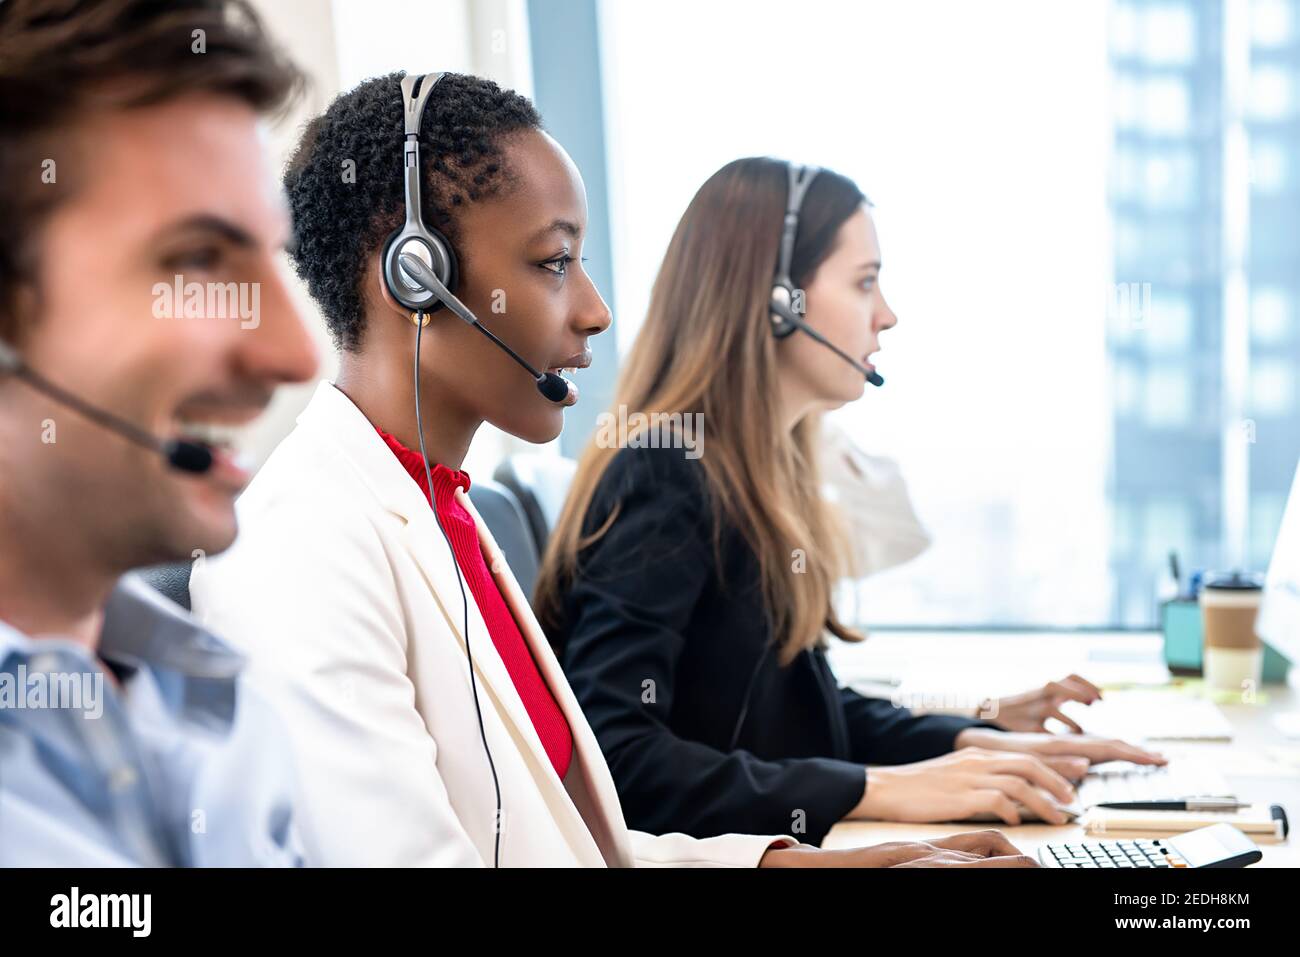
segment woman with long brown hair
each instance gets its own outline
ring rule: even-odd
[[[654,287],[647,315],[620,378],[614,408],[583,455],[539,577],[535,606],[609,762],[631,826],[697,835],[786,828],[817,844],[839,819],[865,817],[921,822],[992,816],[1015,825],[1026,812],[1057,824],[1074,792],[1066,776],[1080,776],[1090,761],[1121,759],[1157,764],[1163,759],[1127,744],[1076,735],[1012,733],[972,717],[921,715],[839,688],[824,656],[826,638],[862,639],[834,613],[832,587],[846,573],[847,550],[836,515],[822,494],[817,465],[819,413],[860,398],[880,333],[897,322],[880,292],[880,252],[868,201],[851,180],[830,171],[806,170],[769,158],[749,158],[725,165],[699,189],[676,229]],[[774,307],[774,276],[785,289]]]
[[[394,74],[364,80],[308,124],[284,178],[296,236],[293,258],[341,351],[338,380],[320,383],[309,405],[239,501],[240,541],[224,555],[196,564],[189,589],[199,619],[237,643],[256,682],[271,695],[293,746],[305,858],[308,865],[567,866],[1033,866],[997,832],[961,833],[934,843],[908,842],[837,851],[806,847],[789,835],[727,835],[705,840],[628,831],[602,753],[516,580],[470,498],[463,457],[484,421],[532,443],[555,439],[577,390],[549,391],[550,375],[589,363],[588,339],[609,327],[609,310],[581,263],[588,204],[580,172],[527,99],[486,79],[454,73]],[[343,157],[356,163],[356,182],[338,177]]]

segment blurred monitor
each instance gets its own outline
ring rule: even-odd
[[[1300,467],[1293,482],[1268,571],[1256,630],[1260,637],[1294,664],[1300,664]]]

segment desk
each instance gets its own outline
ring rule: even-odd
[[[1126,666],[1145,677],[1159,671],[1160,636],[1151,634],[1090,633],[880,632],[856,645],[837,644],[830,656],[840,681],[869,693],[871,680],[887,675],[919,694],[927,674],[937,675],[941,684],[928,684],[928,690],[939,695],[973,693],[982,681],[985,695],[1024,690],[1075,671],[1101,684],[1122,680]],[[1219,705],[1233,729],[1233,742],[1162,742],[1152,745],[1176,758],[1179,754],[1215,762],[1243,800],[1283,805],[1294,828],[1300,825],[1300,774],[1262,773],[1240,757],[1265,754],[1271,749],[1300,749],[1300,742],[1288,741],[1271,721],[1275,713],[1300,709],[1294,668],[1290,685],[1264,685],[1267,701],[1261,705]],[[822,846],[833,849],[900,840],[930,840],[964,830],[997,827],[1023,852],[1035,857],[1041,843],[1099,839],[1100,835],[1085,835],[1082,826],[1033,824],[1011,827],[999,824],[904,824],[888,822],[857,821],[840,823],[830,831]],[[1300,838],[1294,833],[1284,844],[1261,844],[1261,867],[1300,867]],[[1123,838],[1159,836],[1125,831]],[[950,683],[960,674],[960,686]]]

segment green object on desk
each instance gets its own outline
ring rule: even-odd
[[[1202,652],[1203,644],[1201,607],[1196,600],[1175,599],[1161,603],[1161,621],[1164,640],[1163,649],[1165,662],[1174,674],[1200,674],[1202,669]],[[1266,683],[1285,683],[1291,662],[1267,643],[1263,642],[1262,680]]]

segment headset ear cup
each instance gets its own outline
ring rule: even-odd
[[[769,313],[772,331],[776,339],[784,339],[791,335],[798,327],[781,314],[781,309],[788,310],[792,301],[791,291],[786,286],[778,284],[773,287],[770,299],[772,308]]]
[[[774,311],[770,316],[773,335],[779,340],[784,339],[791,335],[795,330],[795,326]]]
[[[458,282],[459,276],[458,261],[454,248],[448,239],[438,230],[426,227],[427,234],[435,250],[435,260],[441,260],[441,266],[435,269],[437,275],[451,293],[458,294]],[[436,308],[442,308],[443,304],[439,302]]]
[[[418,230],[404,228],[395,232],[386,240],[382,255],[382,275],[390,293],[397,302],[408,309],[422,309],[430,313],[443,309],[443,303],[433,294],[408,287],[400,278],[405,274],[397,260],[403,251],[412,252],[411,245],[428,254],[419,257],[426,260],[436,276],[452,293],[456,293],[458,284],[458,263],[453,247],[439,231],[426,228]]]
[[[396,287],[393,278],[395,266],[395,258],[393,254],[394,245],[402,234],[402,230],[397,230],[390,234],[386,239],[382,248],[380,267],[381,278],[389,293],[399,305],[407,306],[405,301],[406,295],[405,290]]]
[[[431,312],[437,304],[436,299],[431,302],[426,301],[432,297],[410,288],[400,281],[400,268],[397,258],[411,234],[404,229],[399,229],[388,237],[383,248],[381,263],[381,272],[383,280],[390,294],[398,304],[408,309],[425,309]]]

